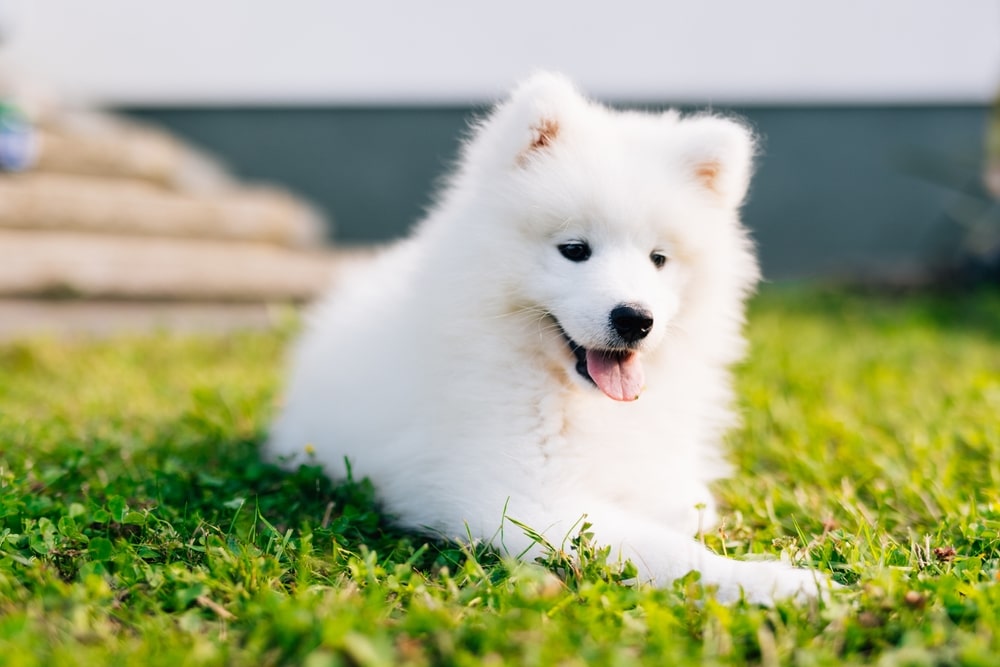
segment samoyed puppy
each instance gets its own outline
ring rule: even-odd
[[[755,148],[753,134],[738,121],[716,116],[616,111],[586,99],[562,76],[543,72],[528,79],[475,128],[437,204],[411,235],[358,269],[315,307],[294,356],[285,402],[271,432],[268,455],[291,466],[314,459],[333,477],[344,476],[346,459],[356,477],[370,477],[385,511],[401,526],[439,536],[488,540],[511,554],[532,558],[541,548],[506,518],[528,525],[558,546],[585,514],[599,542],[635,563],[643,579],[663,586],[695,569],[722,599],[769,603],[776,598],[816,596],[827,584],[822,575],[777,561],[736,561],[709,552],[693,536],[716,517],[709,483],[727,472],[719,439],[732,422],[729,365],[743,356],[743,302],[759,278],[755,254],[737,213],[749,184]]]

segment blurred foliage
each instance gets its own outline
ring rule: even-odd
[[[964,287],[982,283],[1000,284],[1000,97],[998,97],[988,115],[984,143],[984,159],[963,187],[956,188],[958,196],[954,205],[945,214],[957,231],[957,244],[941,257],[938,272],[938,282]]]

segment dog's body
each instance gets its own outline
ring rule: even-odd
[[[696,569],[723,599],[734,599],[743,588],[748,599],[765,602],[776,596],[816,594],[814,574],[776,562],[737,562],[709,553],[692,538],[700,523],[710,527],[716,513],[707,484],[727,471],[719,450],[720,435],[731,423],[728,366],[742,355],[742,302],[758,278],[756,260],[737,216],[752,170],[753,139],[743,126],[727,119],[616,112],[584,100],[563,78],[542,73],[525,83],[478,128],[439,204],[415,234],[364,266],[317,308],[297,351],[285,406],[273,429],[269,454],[298,464],[308,446],[331,476],[343,476],[346,457],[356,476],[370,477],[386,511],[402,525],[443,535],[496,540],[506,514],[559,543],[584,513],[598,538],[635,562],[644,578],[663,584]],[[511,553],[532,552],[531,539],[507,525],[501,541]]]

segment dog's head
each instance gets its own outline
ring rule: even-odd
[[[646,113],[613,110],[584,99],[562,76],[540,73],[526,82],[482,126],[466,150],[463,177],[489,202],[494,224],[504,225],[503,248],[510,290],[522,308],[544,313],[543,321],[553,333],[546,343],[579,381],[623,402],[637,399],[645,384],[644,365],[679,323],[683,310],[697,310],[697,298],[718,298],[714,274],[737,275],[730,283],[742,290],[756,278],[756,266],[739,223],[737,211],[747,191],[755,148],[752,134],[741,122],[714,116],[680,117],[676,112]]]

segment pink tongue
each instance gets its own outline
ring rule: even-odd
[[[602,351],[586,350],[587,372],[600,389],[610,398],[620,401],[632,401],[638,398],[643,388],[645,382],[643,369],[637,354],[633,353],[616,354],[612,355]]]

